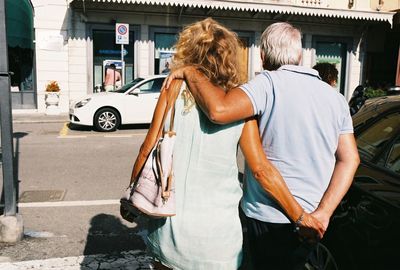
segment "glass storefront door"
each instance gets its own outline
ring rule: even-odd
[[[104,81],[105,73],[104,62],[108,60],[121,60],[121,45],[115,43],[115,30],[93,30],[93,63],[94,67],[93,70],[93,89],[97,89]],[[125,78],[124,79],[125,83],[133,80],[134,76],[134,51],[135,31],[130,31],[129,36],[129,45],[124,45]]]
[[[155,51],[154,52],[154,74],[164,74],[169,72],[171,66],[170,66],[174,52],[174,48],[173,47],[177,41],[179,29],[178,28],[162,27],[150,27],[150,35],[154,42]]]
[[[349,42],[345,40],[340,40],[332,39],[321,37],[317,37],[314,39],[315,57],[315,64],[318,63],[327,62],[335,65],[338,71],[338,81],[336,87],[337,91],[338,91],[344,95],[345,94],[347,66],[347,57],[350,46]]]

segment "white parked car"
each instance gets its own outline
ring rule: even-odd
[[[164,80],[167,75],[156,75],[146,78],[138,78],[126,84],[118,90],[109,92],[95,93],[87,96],[77,101],[71,103],[69,115],[70,123],[77,125],[93,126],[99,131],[107,132],[116,130],[122,124],[135,124],[150,123],[160,92]]]

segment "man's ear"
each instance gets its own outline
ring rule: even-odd
[[[265,54],[263,50],[260,50],[261,64],[263,69],[266,69],[265,64],[264,65],[265,61],[264,63],[265,55]]]
[[[302,54],[299,55],[298,65],[300,65],[300,64],[302,60]]]

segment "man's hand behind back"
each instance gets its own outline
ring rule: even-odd
[[[311,243],[315,243],[320,240],[323,236],[326,230],[324,225],[312,215],[307,213],[304,213],[303,219],[299,227],[299,231],[298,232],[300,237],[307,241]]]
[[[330,216],[325,213],[324,213],[318,209],[311,213],[312,216],[322,223],[323,226],[325,231],[327,230],[329,224],[330,218]]]

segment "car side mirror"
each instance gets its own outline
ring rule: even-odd
[[[138,96],[140,92],[140,90],[141,89],[137,88],[133,90],[128,94]]]

